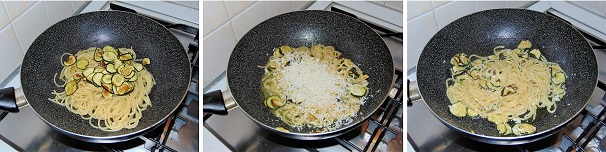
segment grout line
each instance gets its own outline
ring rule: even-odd
[[[202,38],[205,39],[217,32],[222,28],[231,22],[229,21],[227,22],[226,22],[222,24],[218,27],[217,28],[217,29],[210,32],[205,36]]]
[[[237,33],[235,29],[235,27],[232,22],[232,18],[231,15],[232,17],[230,10],[228,8],[226,1],[224,1],[225,7],[227,11],[229,20],[225,23],[229,23],[233,31],[234,35],[234,36],[236,39],[237,42],[238,40]]]
[[[435,12],[435,8],[436,9],[433,1],[431,2],[432,8],[433,9],[429,12],[433,13],[433,14],[436,24],[438,31],[440,30],[440,26],[438,21],[437,16]],[[443,5],[441,6],[443,6],[447,5],[445,4]]]
[[[45,13],[48,20],[49,26],[49,27],[52,26],[49,15],[49,10],[47,5],[45,1],[43,4],[45,9]]]

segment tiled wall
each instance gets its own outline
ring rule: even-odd
[[[204,85],[210,82],[225,70],[226,70],[229,57],[238,40],[257,24],[269,18],[285,13],[293,11],[303,10],[313,2],[311,1],[226,1],[203,1],[203,19],[204,17],[203,30],[203,77]]]
[[[532,4],[537,1],[409,1],[407,4],[407,57],[407,70],[415,66],[416,66],[421,53],[426,44],[432,37],[435,34],[442,28],[458,18],[483,10],[499,8],[524,8]]]
[[[0,82],[6,79],[8,75],[20,65],[26,52],[31,44],[42,32],[55,23],[72,15],[82,7],[87,4],[87,1],[2,1],[0,4]]]

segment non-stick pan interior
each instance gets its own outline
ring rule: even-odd
[[[190,79],[190,71],[189,62],[184,50],[174,35],[164,27],[154,21],[141,16],[130,13],[114,11],[100,11],[74,16],[57,23],[46,30],[33,42],[25,56],[21,70],[21,77],[23,89],[29,104],[42,119],[50,125],[64,133],[83,140],[92,139],[113,139],[136,134],[156,125],[161,122],[176,109],[185,95]],[[153,104],[143,112],[139,124],[134,129],[124,129],[114,132],[105,132],[90,126],[88,120],[83,120],[80,116],[69,111],[64,107],[47,100],[54,97],[51,93],[53,90],[64,91],[53,84],[53,76],[62,70],[61,55],[66,52],[74,54],[79,50],[91,47],[102,47],[107,45],[118,47],[131,47],[136,53],[138,58],[149,57],[152,64],[144,66],[154,75],[156,83],[149,95]]]
[[[495,137],[499,136],[496,126],[485,119],[473,119],[469,117],[460,118],[452,115],[447,108],[450,103],[447,97],[445,80],[450,77],[450,60],[455,54],[464,53],[469,55],[474,54],[485,56],[493,53],[493,48],[497,46],[504,46],[508,48],[515,48],[521,40],[530,40],[533,48],[539,48],[548,61],[557,63],[561,66],[568,77],[566,81],[566,94],[562,100],[557,103],[557,111],[552,114],[548,113],[543,109],[539,110],[536,120],[532,122],[537,129],[537,134],[549,131],[563,125],[570,120],[583,109],[589,100],[597,82],[597,64],[593,51],[582,35],[569,25],[561,20],[547,14],[521,9],[499,9],[480,12],[463,17],[446,26],[435,35],[426,46],[421,55],[417,68],[418,87],[423,98],[435,115],[444,122],[460,131],[480,136]]]
[[[247,33],[239,42],[233,51],[229,61],[227,74],[229,87],[238,104],[245,113],[264,127],[272,129],[279,126],[285,127],[292,132],[310,134],[316,130],[312,129],[297,130],[290,127],[271,114],[268,108],[264,106],[260,85],[264,70],[258,66],[266,65],[273,49],[282,45],[299,46],[306,46],[310,47],[312,43],[316,43],[333,46],[347,58],[351,59],[361,68],[364,73],[369,75],[369,98],[361,108],[358,114],[350,125],[344,126],[341,130],[362,121],[377,109],[385,98],[392,81],[393,67],[392,59],[388,49],[380,37],[366,25],[354,18],[337,13],[325,11],[300,11],[280,15],[262,22]]]

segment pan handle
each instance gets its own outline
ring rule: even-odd
[[[4,110],[10,112],[19,112],[19,108],[23,107],[28,104],[27,103],[24,97],[23,90],[20,88],[15,89],[14,87],[7,87],[9,88],[0,89],[0,110]]]
[[[209,92],[204,94],[203,97],[203,112],[206,113],[210,113],[215,114],[224,115],[228,114],[228,111],[236,107],[236,104],[234,99],[230,91],[228,90],[222,93],[220,89],[215,91]]]
[[[418,84],[416,81],[413,81],[407,80],[408,94],[407,106],[410,107],[412,107],[414,102],[416,102],[421,101],[422,98],[419,91]]]

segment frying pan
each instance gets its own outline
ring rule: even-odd
[[[26,53],[21,66],[21,82],[22,88],[14,91],[19,96],[24,96],[33,111],[46,123],[54,129],[70,137],[88,142],[103,143],[115,142],[127,140],[142,134],[156,127],[174,112],[185,96],[190,80],[190,70],[189,61],[185,51],[176,38],[170,31],[160,24],[150,19],[136,14],[117,11],[98,11],[72,16],[53,25],[36,38]],[[90,126],[88,120],[83,120],[80,116],[69,111],[64,107],[49,101],[48,98],[55,97],[50,93],[54,90],[63,91],[63,88],[56,87],[53,82],[53,76],[62,70],[61,55],[65,52],[75,54],[79,50],[86,49],[90,47],[102,47],[107,45],[118,47],[131,47],[136,53],[138,58],[148,57],[152,63],[146,66],[155,79],[156,83],[149,94],[152,105],[142,112],[142,117],[138,125],[132,129],[124,129],[113,132],[105,132]],[[0,96],[4,109],[17,112],[17,107],[22,106],[25,102],[19,102],[19,106],[15,105],[15,98],[11,87],[0,91]]]
[[[521,9],[495,9],[475,13],[461,18],[453,22],[442,29],[428,42],[422,53],[417,66],[417,76],[418,90],[422,98],[435,116],[444,124],[450,128],[459,132],[472,139],[487,143],[506,145],[521,144],[539,140],[557,132],[579,114],[589,101],[597,82],[597,63],[596,58],[591,47],[585,39],[578,31],[562,20],[544,13]],[[495,125],[485,119],[475,119],[468,117],[461,118],[453,116],[449,111],[450,102],[447,97],[445,80],[450,77],[450,59],[456,54],[461,53],[485,56],[492,54],[494,46],[502,46],[515,49],[521,40],[530,40],[533,48],[538,48],[548,61],[558,63],[567,75],[566,86],[566,95],[557,103],[557,110],[552,114],[546,112],[545,108],[539,108],[536,118],[532,123],[536,128],[536,133],[522,136],[505,136],[499,135]]]
[[[324,139],[339,135],[357,126],[378,109],[386,97],[393,79],[394,69],[391,54],[380,36],[365,24],[355,18],[334,12],[326,11],[297,11],[276,16],[260,23],[243,36],[234,49],[230,57],[227,69],[227,78],[230,94],[225,92],[223,97],[219,91],[212,92],[204,95],[204,112],[219,112],[226,114],[223,98],[227,98],[232,98],[244,113],[263,128],[282,136],[296,139],[307,140]],[[369,75],[368,81],[369,97],[362,106],[352,122],[332,131],[320,133],[315,133],[313,128],[296,129],[284,123],[277,117],[270,113],[269,109],[263,105],[264,98],[261,91],[261,82],[264,70],[258,66],[267,64],[269,58],[272,54],[273,49],[282,45],[287,45],[295,47],[304,46],[310,47],[313,43],[317,43],[330,46],[334,46],[336,50],[342,53],[344,58],[350,59],[359,66],[364,73]],[[291,132],[285,132],[274,129],[280,125]],[[307,81],[314,81],[312,78]]]

